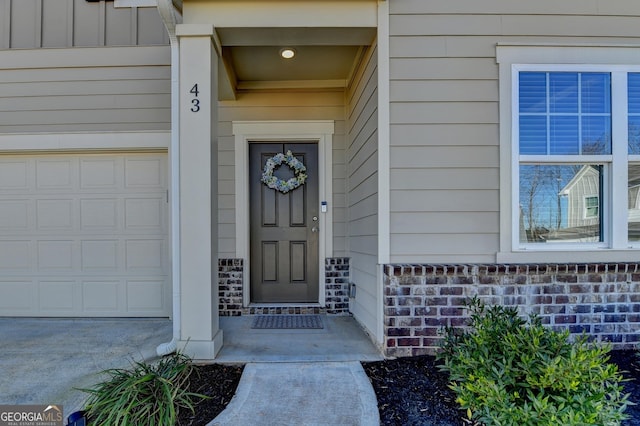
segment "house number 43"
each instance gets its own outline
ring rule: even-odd
[[[199,93],[198,85],[197,83],[192,86],[192,87],[189,92],[189,93],[193,95],[192,99],[191,100],[191,106],[190,110],[195,113],[199,112],[200,110],[200,101],[198,97]]]

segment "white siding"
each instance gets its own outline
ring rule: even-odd
[[[0,133],[96,131],[170,130],[170,47],[158,46],[154,47],[120,47],[12,50],[0,51]]]
[[[333,256],[346,256],[345,239],[345,168],[344,161],[345,139],[345,122],[344,93],[340,91],[328,92],[262,93],[241,93],[235,101],[220,101],[218,135],[219,155],[218,159],[219,229],[219,258],[232,258],[236,257],[235,225],[235,176],[234,159],[235,151],[232,121],[297,120],[335,120],[335,133],[333,137],[333,200],[329,200],[333,208],[334,228],[333,246]]]
[[[0,49],[13,48],[65,47],[82,46],[121,46],[144,45],[168,45],[169,39],[159,14],[156,8],[127,8],[115,9],[113,1],[88,2],[84,0],[0,0]]]
[[[582,0],[519,2],[504,0],[443,2],[434,0],[390,0],[390,88],[391,136],[390,161],[391,195],[391,262],[398,263],[495,262],[499,246],[499,117],[498,68],[496,62],[496,44],[502,42],[541,43],[638,43],[637,21],[640,16],[640,3],[632,0]]]
[[[351,310],[358,320],[374,334],[377,329],[376,308],[379,304],[381,295],[377,292],[376,278],[378,247],[378,138],[377,107],[378,103],[377,88],[377,48],[372,46],[347,95],[348,144],[346,149],[347,177],[347,197],[348,201],[347,220],[347,229],[352,282],[357,286],[356,296],[351,305]]]

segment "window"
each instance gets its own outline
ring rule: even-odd
[[[590,219],[599,218],[599,196],[586,196],[584,199],[584,219]]]
[[[637,199],[640,182],[640,163],[634,163],[640,153],[640,70],[624,70],[619,67],[592,67],[582,70],[577,66],[563,68],[559,66],[540,67],[514,66],[514,147],[517,185],[513,185],[518,199],[518,230],[515,244],[518,249],[545,249],[552,245],[570,248],[611,248],[616,244],[629,248],[640,242],[640,212]],[[618,206],[627,206],[627,221],[622,221],[616,213]]]

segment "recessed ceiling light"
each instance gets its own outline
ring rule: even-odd
[[[280,56],[285,59],[291,59],[295,56],[296,52],[293,48],[284,48],[280,50]]]

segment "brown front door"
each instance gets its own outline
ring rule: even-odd
[[[319,233],[318,156],[317,143],[253,143],[249,144],[250,188],[250,261],[251,303],[309,303],[318,302],[318,237]],[[261,181],[266,162],[280,152],[285,154],[289,151],[306,167],[307,178],[304,184],[285,193],[271,188]],[[296,175],[286,162],[274,169],[273,176],[286,181]]]

